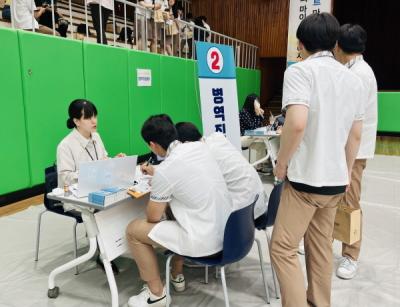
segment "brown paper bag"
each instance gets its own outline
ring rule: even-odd
[[[361,228],[361,209],[353,209],[345,205],[339,205],[336,214],[334,225],[334,230],[333,235],[334,239],[338,240],[350,245],[360,240]]]

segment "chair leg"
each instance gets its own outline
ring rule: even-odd
[[[36,244],[35,257],[35,261],[38,261],[39,248],[40,238],[41,220],[42,216],[46,211],[47,213],[47,209],[46,209],[40,213],[38,217],[37,229],[36,238]]]
[[[209,280],[209,266],[207,265],[205,265],[205,284],[208,284]]]
[[[77,226],[78,224],[76,220],[74,220],[73,234],[74,244],[74,257],[76,260],[77,256]],[[75,269],[76,270],[75,275],[78,275],[79,273],[79,269],[77,265]]]
[[[223,265],[221,268],[221,279],[223,288],[225,303],[225,307],[229,307],[229,301],[227,289],[226,283],[225,272],[225,268]]]
[[[280,298],[279,293],[280,295],[280,291],[278,289],[277,285],[278,285],[276,273],[273,266],[271,259],[270,252],[270,242],[271,240],[270,235],[267,228],[266,230],[265,230],[265,231],[267,239],[268,251],[269,256],[270,260],[271,268],[273,276],[274,290],[275,290],[276,298],[278,299]]]
[[[255,238],[255,242],[257,243],[258,250],[260,263],[262,275],[264,285],[266,296],[267,303],[270,304],[270,298],[268,286],[266,281],[265,272],[264,262],[262,254],[261,243],[258,239]]]
[[[171,260],[174,255],[169,255],[166,262],[166,269],[165,273],[166,283],[166,290],[167,302],[166,307],[169,307],[171,302],[170,289],[170,266]]]

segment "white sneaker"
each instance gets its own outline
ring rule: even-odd
[[[147,285],[145,285],[142,290],[138,295],[130,297],[128,302],[128,306],[131,307],[145,307],[149,306],[154,307],[165,307],[167,303],[167,298],[166,294],[165,287],[164,287],[162,296],[159,297],[153,294],[149,289]]]
[[[182,274],[178,274],[176,278],[173,278],[172,273],[170,276],[171,283],[173,286],[176,292],[181,292],[185,291],[186,287],[184,275]]]
[[[356,275],[358,267],[358,263],[350,258],[346,257],[343,257],[336,271],[337,278],[338,277],[344,279],[352,279]]]

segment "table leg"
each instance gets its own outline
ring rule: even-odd
[[[54,298],[58,297],[59,293],[59,287],[55,287],[55,280],[56,276],[85,262],[91,259],[95,255],[97,248],[97,237],[98,231],[96,222],[92,211],[85,209],[81,210],[82,217],[86,230],[89,240],[89,251],[85,254],[57,268],[52,271],[49,276],[48,283],[48,298]]]
[[[98,238],[99,246],[100,250],[101,258],[103,262],[111,294],[112,307],[118,307],[119,301],[118,289],[117,286],[114,274],[112,268],[111,263],[105,256],[104,250],[101,238],[99,234]]]
[[[56,298],[58,296],[59,292],[59,288],[55,286],[55,277],[59,274],[60,274],[81,264],[91,259],[94,255],[97,249],[97,241],[95,237],[89,239],[89,245],[90,245],[88,253],[85,254],[59,267],[55,269],[50,273],[48,283],[48,297],[52,298]]]
[[[253,167],[258,165],[259,164],[260,164],[267,161],[270,157],[270,155],[268,152],[267,155],[261,159],[260,159],[256,161],[251,164]]]

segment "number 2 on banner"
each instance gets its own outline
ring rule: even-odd
[[[211,47],[213,48],[210,48],[207,54],[207,61],[209,69],[214,73],[219,73],[222,71],[224,63],[223,58],[223,56],[219,49],[215,47]]]

